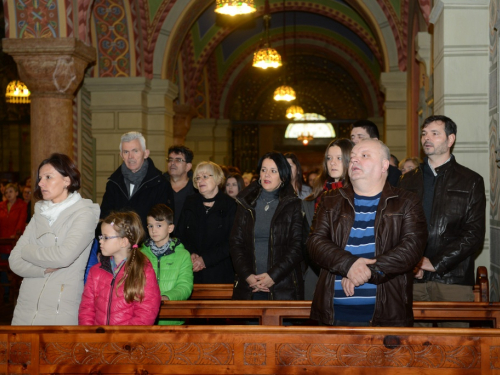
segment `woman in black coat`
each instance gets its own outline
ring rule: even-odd
[[[230,239],[231,256],[236,274],[236,280],[233,292],[233,299],[242,300],[303,300],[303,282],[301,269],[302,253],[302,219],[301,200],[297,197],[291,184],[291,169],[285,157],[277,152],[270,152],[260,158],[258,168],[261,177],[237,195],[236,201],[238,205],[234,224]]]
[[[200,194],[195,194],[188,196],[184,204],[177,228],[175,233],[185,247],[191,254],[191,259],[193,263],[194,283],[234,283],[234,273],[229,252],[229,237],[234,220],[236,209],[236,204],[234,199],[223,193],[220,188],[224,182],[224,174],[220,167],[212,162],[200,162],[194,172],[194,185],[198,190]]]

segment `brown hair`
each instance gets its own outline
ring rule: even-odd
[[[148,260],[144,254],[139,250],[139,245],[145,236],[140,217],[134,212],[131,211],[127,212],[113,212],[102,221],[105,223],[111,225],[120,238],[127,238],[131,246],[130,255],[127,259],[123,276],[119,281],[117,287],[124,283],[124,295],[127,303],[133,302],[134,300],[142,302],[144,295],[144,290],[146,283],[146,279],[144,271],[144,266]]]
[[[80,173],[75,164],[67,155],[58,153],[54,153],[48,158],[42,161],[38,168],[37,178],[35,186],[36,186],[33,196],[38,200],[44,199],[39,186],[40,178],[39,173],[41,168],[45,165],[49,164],[60,174],[64,177],[69,177],[70,183],[68,187],[67,186],[68,193],[72,193],[80,189]]]
[[[159,221],[165,221],[169,224],[173,224],[174,222],[174,214],[171,208],[164,204],[160,203],[161,204],[157,204],[151,208],[147,215],[147,217],[152,217],[154,220]]]
[[[353,147],[353,142],[346,138],[342,138],[330,142],[325,151],[324,158],[321,171],[319,175],[315,180],[312,187],[312,193],[304,200],[310,201],[314,200],[323,192],[323,188],[325,181],[329,178],[327,160],[329,149],[332,147],[337,146],[341,149],[342,153],[343,175],[339,178],[343,182],[343,186],[347,186],[349,183],[348,170],[350,159],[350,154]]]

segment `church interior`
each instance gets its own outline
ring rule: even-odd
[[[383,140],[400,160],[408,156],[422,157],[419,138],[421,121],[432,114],[446,114],[459,125],[454,153],[458,161],[483,176],[486,187],[488,223],[485,244],[475,263],[488,268],[492,300],[499,299],[500,247],[500,207],[498,185],[498,50],[499,0],[373,0],[311,0],[305,1],[255,0],[255,12],[233,16],[216,13],[214,0],[80,1],[2,1],[0,16],[0,35],[2,39],[0,78],[0,168],[3,177],[24,179],[34,172],[32,167],[54,150],[74,156],[83,175],[82,194],[100,203],[107,178],[121,162],[118,152],[119,137],[126,131],[136,130],[144,133],[155,164],[166,170],[165,151],[171,144],[185,144],[195,152],[194,164],[204,160],[238,167],[243,171],[253,170],[260,155],[270,150],[296,153],[305,171],[319,167],[326,146],[333,137],[349,137],[349,125],[357,119],[369,119],[378,125]],[[19,79],[31,90],[31,103],[8,103],[5,96],[8,83]],[[258,51],[267,53],[281,66],[264,69],[252,65]],[[276,89],[284,86],[291,87],[296,97],[293,101],[275,101]],[[305,114],[302,120],[287,118],[287,109],[299,107]],[[287,127],[295,121],[307,127],[287,138]],[[310,134],[307,129],[324,126],[326,133]]]

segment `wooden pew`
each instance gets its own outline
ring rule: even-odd
[[[222,300],[189,301],[164,301],[159,314],[159,318],[259,318],[261,325],[282,325],[284,318],[295,319],[308,319],[310,314],[311,301],[244,301]],[[415,320],[448,321],[452,320],[463,321],[491,321],[494,328],[500,328],[500,303],[476,302],[414,302],[413,309]]]
[[[233,288],[233,284],[194,284],[192,293],[190,297],[191,300],[229,300],[232,298]]]
[[[500,375],[500,336],[495,329],[470,329],[311,327],[216,326],[140,327],[20,327],[2,326],[0,330],[0,373],[11,374],[157,374],[161,373],[176,374],[325,374],[339,373],[346,374],[423,375]]]
[[[233,284],[194,284],[193,292],[190,298],[192,300],[229,300],[232,298]],[[489,283],[488,279],[487,268],[483,266],[478,266],[476,273],[476,283],[474,287],[475,302],[489,302]]]

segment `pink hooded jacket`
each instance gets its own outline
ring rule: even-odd
[[[123,283],[117,288],[116,286],[123,276],[124,268],[123,266],[114,278],[111,268],[110,257],[103,257],[102,262],[92,267],[90,271],[84,290],[79,310],[79,325],[153,325],[158,314],[161,302],[161,297],[155,273],[149,259],[145,264],[144,271],[146,275],[146,282],[143,302],[135,301],[131,303],[126,303],[123,291]]]

